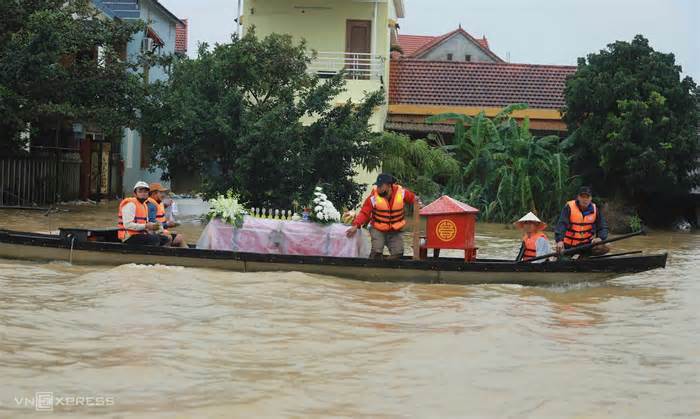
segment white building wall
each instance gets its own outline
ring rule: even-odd
[[[474,44],[471,40],[460,34],[456,34],[441,44],[430,50],[418,58],[428,60],[437,60],[442,61],[447,60],[448,54],[452,54],[454,61],[466,61],[466,55],[470,56],[472,62],[496,62],[493,58],[487,54],[479,47]]]

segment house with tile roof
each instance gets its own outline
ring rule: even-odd
[[[126,20],[142,20],[148,23],[147,29],[133,37],[127,45],[126,54],[129,59],[134,60],[143,52],[148,52],[159,55],[169,55],[178,51],[178,42],[181,50],[183,39],[186,52],[186,21],[180,19],[157,0],[92,0],[93,5],[109,17]],[[149,182],[160,181],[161,171],[152,167],[149,161],[150,147],[147,140],[142,138],[139,132],[131,129],[125,129],[119,145],[120,153],[112,153],[111,158],[115,168],[121,166],[121,181],[114,193],[130,193],[136,181],[141,180]],[[164,80],[168,77],[166,69],[158,66],[140,69],[145,75],[148,82]],[[109,176],[115,180],[119,176]],[[185,27],[184,38],[182,31]]]
[[[450,112],[473,115],[483,110],[489,116],[494,116],[506,106],[517,103],[526,103],[530,109],[514,112],[517,119],[529,118],[534,131],[540,133],[552,133],[564,135],[567,129],[560,112],[564,105],[564,91],[566,78],[577,70],[575,66],[562,66],[506,63],[492,50],[486,37],[476,38],[459,26],[456,30],[437,36],[411,35],[400,34],[397,38],[397,51],[392,54],[390,65],[389,84],[389,107],[385,129],[407,133],[416,137],[422,137],[431,132],[452,133],[454,128],[449,124],[426,125],[425,119],[433,115]]]
[[[476,38],[464,30],[460,25],[457,29],[439,36],[409,35],[399,34],[397,40],[398,54],[393,54],[393,58],[401,58],[443,61],[488,62],[503,62],[503,60],[490,49],[488,41],[485,36],[481,38]]]
[[[242,33],[254,25],[260,38],[272,33],[288,33],[296,40],[305,39],[309,48],[319,53],[308,69],[324,78],[344,69],[348,77],[347,90],[336,101],[360,100],[365,93],[384,88],[387,92],[387,104],[376,111],[370,123],[377,132],[385,129],[407,133],[417,137],[424,137],[427,133],[437,131],[449,134],[453,129],[451,125],[427,125],[424,120],[429,116],[445,112],[457,112],[474,115],[483,110],[492,117],[507,105],[526,102],[531,109],[517,112],[515,116],[520,119],[528,117],[534,131],[563,134],[567,131],[559,110],[564,106],[565,78],[577,69],[571,66],[553,66],[505,63],[492,49],[486,37],[475,37],[461,27],[440,36],[409,35],[399,34],[397,20],[405,15],[403,0],[317,0],[309,4],[286,0],[240,0]],[[390,53],[392,46],[399,46],[401,51]]]
[[[502,62],[474,62],[434,61],[404,58],[392,60],[390,68],[389,113],[385,127],[389,130],[408,133],[417,136],[424,136],[429,132],[452,133],[452,125],[431,125],[424,123],[427,117],[441,113],[454,112],[473,116],[483,110],[489,116],[494,116],[506,106],[517,103],[526,103],[530,108],[513,113],[517,119],[529,118],[531,128],[536,132],[565,134],[567,128],[561,117],[561,110],[565,104],[564,93],[566,78],[577,70],[575,66],[562,66],[506,63]]]

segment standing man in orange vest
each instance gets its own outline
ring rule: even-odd
[[[420,203],[415,194],[396,183],[396,179],[392,175],[384,173],[379,175],[370,195],[365,201],[352,226],[346,231],[347,237],[352,237],[361,228],[369,223],[371,227],[370,232],[372,247],[370,258],[382,258],[384,247],[388,247],[390,255],[388,259],[397,259],[404,255],[404,246],[402,231],[406,224],[405,213],[405,204],[415,204],[419,207]]]
[[[580,188],[579,192],[576,199],[568,202],[562,211],[557,225],[555,229],[555,238],[557,245],[557,250],[560,254],[563,250],[582,245],[599,242],[607,239],[608,235],[608,226],[600,210],[595,203],[592,202],[592,192],[590,187],[585,186]],[[587,251],[582,252],[581,256],[598,255],[603,255],[610,251],[609,247],[605,245],[599,245]]]
[[[126,198],[120,202],[118,213],[118,238],[124,243],[128,245],[138,245],[159,246],[160,242],[158,235],[154,234],[158,229],[158,225],[154,223],[148,222],[148,211],[146,203],[149,192],[149,185],[142,181],[138,181],[134,187],[134,197]]]
[[[150,188],[149,197],[146,202],[149,214],[149,222],[160,224],[163,230],[158,233],[160,237],[162,246],[184,247],[188,247],[184,235],[166,230],[169,228],[175,227],[177,223],[166,219],[165,208],[163,202],[164,194],[168,192],[160,183],[151,183],[148,188]]]

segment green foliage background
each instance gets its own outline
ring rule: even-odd
[[[58,126],[69,120],[89,121],[116,135],[123,127],[138,128],[153,145],[152,161],[164,169],[166,177],[173,172],[199,174],[203,182],[201,191],[210,196],[233,189],[245,205],[289,208],[293,202],[303,203],[319,184],[338,207],[355,207],[365,187],[353,181],[357,167],[388,170],[427,201],[446,193],[480,208],[485,220],[510,222],[530,210],[551,222],[579,183],[592,184],[597,195],[638,208],[656,202],[655,212],[667,213],[669,200],[684,196],[700,182],[696,168],[700,153],[697,130],[700,108],[699,89],[690,77],[683,78],[673,55],[655,51],[641,34],[629,42],[615,41],[604,50],[580,59],[577,72],[566,81],[564,118],[572,135],[564,141],[555,136],[536,138],[530,132],[527,119],[519,125],[510,115],[526,105],[513,104],[495,117],[441,114],[427,121],[454,123],[454,138],[450,144],[423,139],[416,140],[394,133],[375,134],[368,125],[375,109],[383,102],[384,92],[373,92],[358,104],[333,102],[345,88],[343,74],[323,80],[306,72],[313,55],[302,42],[296,45],[288,35],[272,35],[258,40],[253,27],[241,40],[234,35],[229,43],[200,47],[197,58],[142,56],[130,63],[121,55],[125,45],[145,24],[103,18],[88,0],[15,0],[0,3],[0,155],[21,153],[20,133],[46,123]],[[146,64],[169,64],[170,80],[146,86],[137,69]],[[99,64],[92,53],[98,45],[103,52]]]

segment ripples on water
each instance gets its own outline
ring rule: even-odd
[[[698,263],[700,238],[695,235],[661,234],[629,241],[622,250],[646,247],[673,251],[667,270],[624,277],[604,284],[549,287],[416,285],[369,283],[295,273],[248,274],[161,266],[124,265],[110,269],[72,266],[62,263],[33,263],[0,261],[0,417],[47,416],[16,405],[15,397],[32,397],[36,391],[53,391],[56,396],[113,396],[113,407],[57,407],[53,416],[105,415],[109,417],[280,417],[524,417],[700,417],[700,333]],[[478,241],[484,256],[508,257],[515,252],[514,233],[495,226],[481,226]]]

